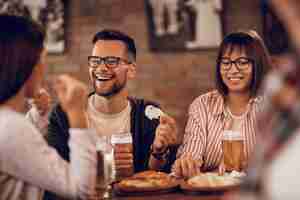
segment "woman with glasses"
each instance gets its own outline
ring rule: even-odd
[[[203,171],[208,171],[217,170],[220,166],[222,172],[227,171],[223,164],[224,159],[222,151],[222,142],[224,130],[228,130],[238,132],[243,139],[243,145],[241,152],[243,159],[243,164],[242,171],[247,166],[247,162],[252,154],[256,144],[257,122],[257,117],[262,98],[258,96],[258,91],[261,84],[263,76],[270,65],[270,58],[263,42],[259,35],[254,31],[242,31],[229,34],[225,37],[220,46],[216,64],[215,78],[216,84],[216,90],[207,93],[196,98],[190,106],[188,120],[185,131],[183,142],[177,153],[177,159],[173,166],[173,170],[178,176],[191,177]]]

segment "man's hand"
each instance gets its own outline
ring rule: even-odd
[[[67,114],[70,122],[70,126],[74,128],[85,128],[87,127],[87,123],[85,115],[86,111],[87,102],[88,96],[88,90],[86,85],[82,82],[71,77],[72,76],[65,75],[61,75],[55,80],[54,84],[54,88],[57,94],[57,96],[63,109]]]
[[[167,148],[169,146],[179,145],[178,133],[178,129],[175,120],[169,116],[165,115],[161,115],[163,116],[160,116],[160,123],[156,130],[155,137],[152,147],[153,152],[156,153],[164,152]]]
[[[116,174],[119,175],[131,175],[132,172],[133,174],[133,157],[132,144],[116,144],[114,147],[114,158],[116,170]]]
[[[201,172],[200,168],[202,164],[202,161],[193,159],[191,156],[187,155],[176,160],[174,164],[173,172],[174,172],[176,176],[181,177],[187,178],[200,174]]]

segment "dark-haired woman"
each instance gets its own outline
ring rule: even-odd
[[[223,159],[222,146],[223,130],[228,130],[238,132],[243,138],[243,150],[244,166],[246,166],[248,161],[254,150],[256,142],[257,124],[257,116],[262,104],[262,99],[259,95],[259,88],[262,82],[263,76],[270,65],[270,60],[269,55],[262,40],[255,31],[241,31],[228,34],[221,43],[217,59],[215,75],[216,81],[216,90],[207,93],[196,98],[190,106],[188,120],[185,131],[183,142],[178,151],[176,160],[173,166],[173,170],[178,176],[191,177],[203,171],[217,170]]]
[[[56,151],[48,146],[42,136],[38,131],[25,117],[22,113],[25,108],[25,103],[27,98],[33,98],[38,92],[42,82],[46,69],[45,61],[46,53],[43,46],[44,40],[44,33],[37,24],[25,18],[5,15],[0,15],[0,199],[11,200],[37,200],[42,198],[44,189],[54,192],[63,197],[75,199],[85,199],[94,194],[94,190],[96,173],[96,152],[95,135],[86,129],[87,125],[84,117],[86,101],[82,96],[86,96],[87,89],[84,84],[68,76],[64,75],[60,76],[56,82],[55,86],[58,97],[63,108],[66,112],[72,128],[70,128],[70,140],[69,145],[71,149],[71,160],[70,164],[60,158]]]

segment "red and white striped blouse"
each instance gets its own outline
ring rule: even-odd
[[[226,111],[223,98],[221,94],[215,90],[207,93],[196,98],[190,106],[188,120],[182,145],[178,148],[177,159],[186,155],[187,154],[191,155],[195,159],[203,159],[204,163],[202,166],[202,170],[212,170],[218,167],[222,157],[221,147],[222,131],[223,131],[226,119]],[[257,117],[261,109],[262,103],[262,97],[258,97],[250,99],[248,112],[246,114],[241,123],[241,131],[245,140],[244,145],[244,152],[246,161],[248,161],[256,143],[257,123]]]

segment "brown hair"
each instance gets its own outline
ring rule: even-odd
[[[6,101],[13,96],[19,91],[30,76],[35,66],[38,62],[40,58],[41,53],[43,49],[43,44],[45,36],[44,30],[40,26],[29,19],[24,17],[18,16],[0,15],[0,85],[0,104]]]
[[[216,74],[215,81],[217,90],[225,97],[228,93],[228,89],[223,81],[221,76],[220,69],[221,60],[225,52],[228,50],[232,52],[234,48],[245,49],[246,55],[253,60],[253,69],[252,78],[250,86],[250,92],[251,96],[256,96],[259,88],[260,88],[264,75],[269,67],[271,66],[271,62],[269,53],[265,46],[264,42],[261,38],[256,32],[252,30],[246,31],[239,31],[228,34],[223,40],[220,46],[217,58],[215,76]]]

